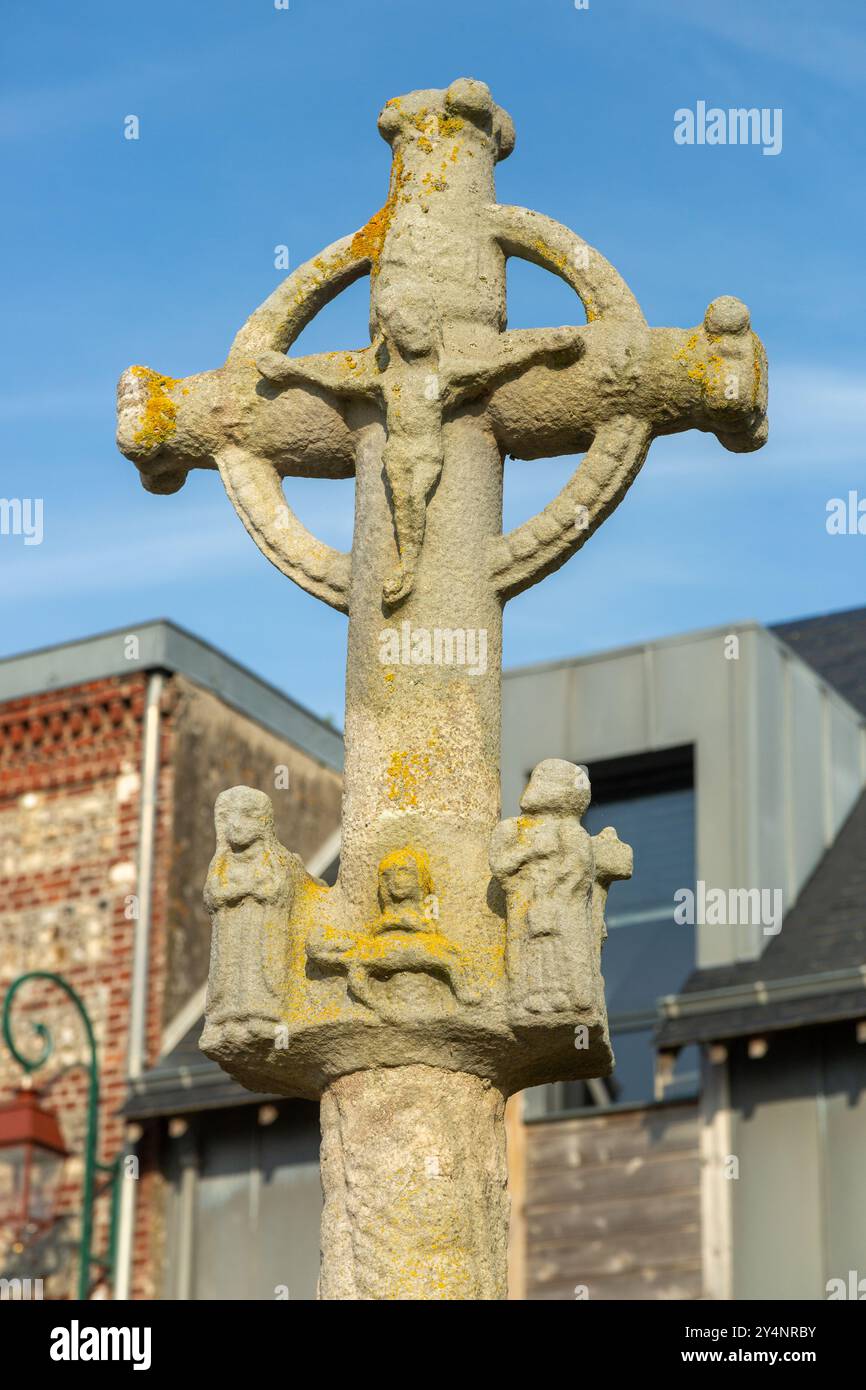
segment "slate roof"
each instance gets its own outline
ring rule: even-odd
[[[665,1048],[842,1019],[866,1017],[866,795],[864,791],[831,848],[826,853],[783,922],[782,932],[770,941],[759,959],[693,971],[674,1002],[665,1004],[666,1017],[657,1030],[656,1045]],[[770,629],[857,709],[866,715],[866,607],[775,625]]]
[[[793,909],[785,916],[781,932],[771,940],[760,959],[694,971],[676,1000],[682,1014],[665,1019],[657,1033],[657,1046],[670,1047],[697,1041],[708,1041],[838,1019],[866,1017],[866,795],[864,791],[837,838],[804,887]],[[697,994],[704,994],[701,1012],[690,1012]],[[714,1000],[704,992],[725,991]]]
[[[173,1050],[139,1079],[131,1081],[122,1113],[126,1118],[141,1120],[164,1115],[183,1114],[250,1103],[261,1104],[280,1097],[248,1091],[199,1050],[198,1043],[203,1027],[203,1019],[199,1018]]]
[[[858,710],[866,716],[866,606],[775,625],[769,628]]]

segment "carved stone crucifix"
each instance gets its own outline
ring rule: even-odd
[[[324,1207],[320,1295],[331,1299],[504,1297],[507,1219],[503,1110],[508,1093],[549,1080],[605,1076],[612,1066],[600,964],[607,888],[631,872],[631,854],[610,829],[593,838],[579,824],[590,795],[582,769],[554,758],[535,769],[518,819],[499,824],[501,636],[503,604],[565,563],[623,499],[656,436],[698,427],[734,451],[754,450],[766,440],[766,358],[742,302],[720,297],[694,329],[650,329],[629,289],[608,261],[568,229],[537,212],[495,203],[494,164],[514,147],[513,124],[482,82],[459,78],[445,90],[418,91],[386,103],[378,127],[393,151],[389,199],[361,230],[335,243],[289,276],[240,329],[223,367],[179,381],[133,366],[118,385],[119,443],[151,492],[175,492],[193,467],[218,468],[235,509],[265,556],[307,591],[349,615],[341,869],[334,888],[317,881],[276,841],[269,798],[247,787],[223,793],[217,804],[217,848],[205,890],[215,927],[203,1050],[252,1090],[321,1099]],[[565,279],[584,305],[585,325],[506,332],[505,262],[519,256]],[[352,553],[340,553],[311,536],[285,500],[282,481],[290,476],[349,477],[357,479]],[[285,355],[300,331],[334,295],[365,273],[371,282],[370,347],[303,358]],[[501,534],[503,459],[585,454],[559,496],[523,525]]]

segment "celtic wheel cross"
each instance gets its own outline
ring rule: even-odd
[[[641,467],[653,437],[693,428],[713,432],[728,450],[753,451],[766,440],[766,358],[742,302],[719,297],[694,329],[651,329],[616,269],[575,234],[540,213],[495,203],[494,165],[514,148],[513,123],[481,82],[460,78],[445,90],[418,91],[386,103],[378,127],[393,153],[388,201],[361,230],[334,243],[288,277],[240,329],[223,367],[179,381],[133,366],[120,378],[118,441],[151,492],[176,492],[191,468],[217,468],[237,513],[265,556],[301,587],[349,616],[342,851],[339,881],[328,889],[276,840],[269,798],[250,787],[224,792],[217,803],[217,850],[205,889],[215,931],[203,1049],[251,1089],[322,1098],[324,1215],[321,1293],[324,1298],[486,1298],[504,1295],[506,1219],[503,1106],[508,1093],[548,1080],[605,1075],[612,1066],[600,965],[607,888],[631,872],[631,854],[611,829],[591,838],[581,825],[590,787],[579,767],[551,758],[534,770],[517,820],[499,822],[501,637],[503,604],[565,563],[619,504]],[[583,306],[585,324],[506,332],[505,263],[510,255],[526,259],[566,280]],[[355,528],[351,554],[324,545],[303,526],[283,494],[286,477],[356,478]],[[300,332],[331,297],[366,273],[371,285],[370,346],[298,358],[286,355]],[[502,535],[503,459],[583,454],[571,479],[543,511]]]

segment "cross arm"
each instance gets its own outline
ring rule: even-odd
[[[500,335],[484,358],[464,355],[452,364],[446,363],[443,373],[445,403],[451,405],[460,404],[486,392],[534,366],[558,368],[578,360],[585,350],[580,329],[573,326],[547,329],[513,330]]]
[[[558,496],[543,511],[489,545],[491,583],[503,599],[515,596],[561,566],[615,509],[641,468],[653,437],[692,428],[715,433],[724,447],[737,452],[759,449],[766,439],[767,367],[763,345],[751,331],[748,309],[738,300],[726,296],[711,302],[701,325],[691,329],[649,328],[629,287],[602,255],[561,224],[524,208],[492,205],[485,212],[488,227],[506,255],[527,259],[562,278],[581,298],[588,322],[579,330],[583,349],[577,361],[553,373],[538,364],[493,386],[486,403],[486,417],[504,454],[526,459],[585,452],[586,457]]]
[[[382,391],[381,374],[373,348],[360,350],[332,352],[299,358],[291,358],[277,352],[270,351],[263,353],[257,358],[256,365],[263,377],[275,386],[300,385],[318,386],[338,397],[380,399]]]
[[[615,320],[588,324],[583,330],[585,352],[578,363],[553,374],[537,367],[497,387],[489,400],[488,415],[502,451],[518,458],[534,458],[587,451],[586,456],[562,491],[543,511],[491,543],[490,568],[493,584],[505,600],[523,591],[568,561],[618,505],[642,466],[653,437],[693,428],[714,433],[725,448],[739,453],[760,448],[766,438],[767,367],[763,345],[750,330],[748,311],[738,300],[721,299],[711,304],[700,327],[689,330],[642,328]]]
[[[257,367],[258,359],[287,361],[282,355],[317,311],[335,294],[370,268],[370,251],[365,239],[358,234],[339,240],[285,279],[239,331],[223,367],[180,380],[139,365],[125,370],[118,385],[118,447],[137,464],[145,489],[158,494],[178,491],[192,468],[218,469],[237,512],[264,554],[282,571],[308,591],[347,612],[350,557],[323,544],[302,525],[283,496],[282,479],[288,476],[353,477],[355,466],[355,438],[346,420],[349,392],[331,390],[331,381],[299,373],[289,382],[273,383]]]
[[[640,327],[617,320],[598,320],[580,329],[583,350],[578,362],[552,374],[539,367],[501,383],[491,397],[488,415],[502,449],[515,458],[528,459],[580,452],[588,448],[600,423],[626,414],[645,421],[654,437],[694,428],[715,434],[724,447],[737,453],[759,449],[767,438],[766,406],[767,386],[766,357],[760,340],[751,332],[748,309],[738,301],[725,297],[710,304],[701,325],[688,329]]]

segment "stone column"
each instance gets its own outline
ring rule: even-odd
[[[356,1072],[340,1077],[326,1089],[321,1102],[322,1147],[321,1162],[325,1205],[322,1223],[322,1271],[319,1294],[324,1300],[493,1300],[505,1298],[508,1209],[503,1094],[495,1085],[476,1076],[423,1065]]]

